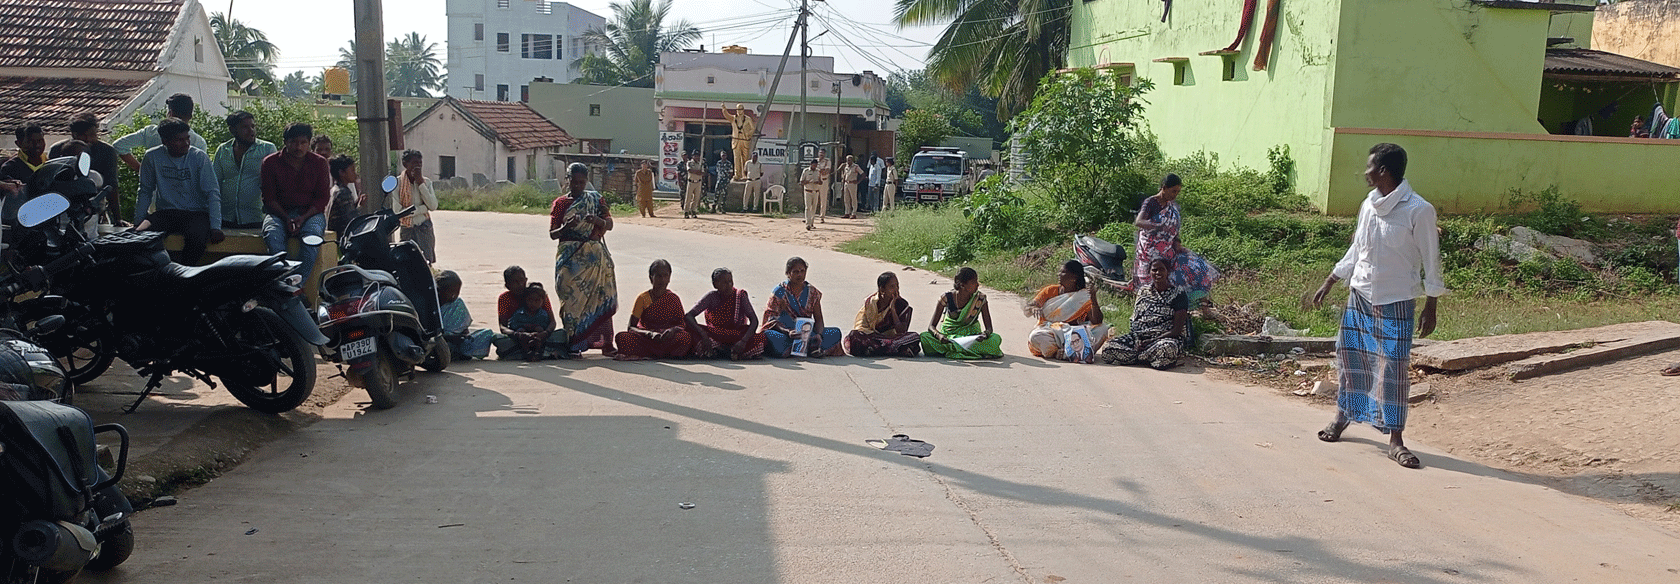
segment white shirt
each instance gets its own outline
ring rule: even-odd
[[[1361,205],[1352,245],[1331,273],[1344,280],[1371,303],[1377,306],[1414,299],[1420,296],[1438,297],[1448,292],[1443,283],[1435,208],[1413,190],[1409,182],[1404,181],[1386,197],[1373,189]]]
[[[759,180],[763,177],[762,169],[762,165],[759,161],[750,160],[743,164],[743,170],[745,177],[749,180]]]
[[[877,158],[869,165],[868,181],[872,185],[880,184],[882,180],[882,173],[885,167],[884,160]]]

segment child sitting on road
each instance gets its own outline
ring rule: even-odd
[[[437,281],[441,318],[445,339],[449,344],[453,358],[458,360],[481,359],[488,357],[492,338],[496,332],[488,329],[468,329],[472,323],[472,318],[464,301],[460,296],[463,282],[455,272],[445,270],[438,276]]]
[[[528,362],[546,358],[554,354],[557,347],[550,346],[549,340],[555,332],[555,322],[552,311],[546,307],[548,303],[546,292],[540,284],[530,284],[523,292],[521,306],[508,319],[501,332],[507,342],[498,344],[498,353],[502,359],[522,358]]]

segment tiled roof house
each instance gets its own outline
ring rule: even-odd
[[[418,150],[427,156],[426,171],[440,178],[463,177],[472,178],[478,173],[487,181],[505,180],[516,182],[554,178],[558,176],[552,155],[578,143],[569,133],[522,102],[463,100],[447,97],[440,100],[404,126],[405,142],[409,148]]]
[[[215,114],[223,113],[230,76],[212,33],[206,12],[198,0],[0,0],[0,96],[0,127],[7,133],[21,123],[34,122],[43,126],[49,135],[67,135],[67,117],[87,110],[99,114],[106,123],[127,121],[136,113],[150,114],[162,109],[165,98],[178,92],[192,95],[199,106]]]

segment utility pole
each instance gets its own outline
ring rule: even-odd
[[[354,0],[353,13],[355,21],[357,114],[359,158],[358,167],[361,177],[360,192],[368,195],[361,211],[368,212],[386,206],[385,195],[379,186],[389,171],[389,155],[388,114],[384,76],[384,49],[382,19],[382,0]]]
[[[810,52],[807,35],[808,27],[806,17],[809,12],[808,0],[801,0],[801,10],[798,22],[801,45],[800,74],[800,112],[797,139],[799,144],[797,162],[792,165],[794,171],[785,173],[790,177],[798,175],[804,166],[802,156],[808,121],[808,83],[807,79],[808,65],[808,60]],[[803,183],[799,188],[802,204],[808,204],[803,195]],[[805,210],[807,214],[815,213],[815,210]],[[787,192],[792,193],[795,189],[789,188]]]

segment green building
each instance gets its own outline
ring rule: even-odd
[[[1369,148],[1380,141],[1401,144],[1411,154],[1408,175],[1419,192],[1446,213],[1496,209],[1510,190],[1538,191],[1554,185],[1589,211],[1660,212],[1680,210],[1680,199],[1671,195],[1680,181],[1680,141],[1628,138],[1634,115],[1648,116],[1657,102],[1673,113],[1680,93],[1680,69],[1589,49],[1593,6],[1516,0],[1339,0],[1326,3],[1270,2],[1280,14],[1267,15],[1267,2],[1259,2],[1246,36],[1234,44],[1244,15],[1242,3],[1160,3],[1131,0],[1083,0],[1074,4],[1068,65],[1103,68],[1116,74],[1151,79],[1157,88],[1146,96],[1145,118],[1169,157],[1204,151],[1217,153],[1223,163],[1264,168],[1268,149],[1287,144],[1297,164],[1296,188],[1327,213],[1351,215],[1368,190],[1361,178]],[[1274,22],[1270,47],[1262,47],[1269,20]]]

